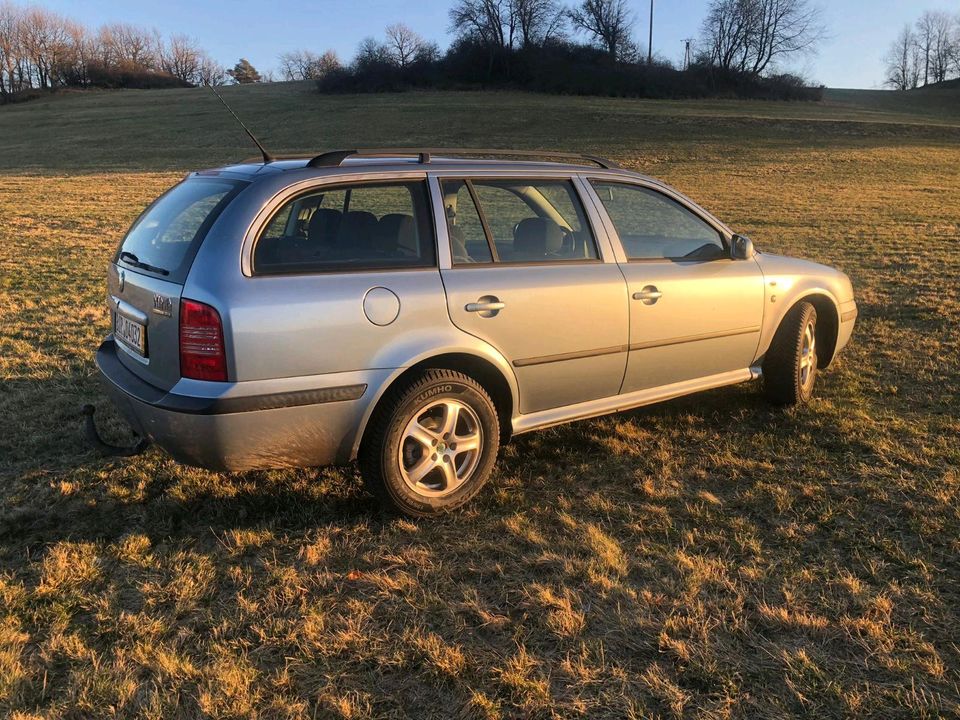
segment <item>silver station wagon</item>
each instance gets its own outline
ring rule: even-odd
[[[137,433],[187,464],[228,471],[358,462],[364,482],[385,504],[413,516],[433,515],[459,507],[478,492],[491,473],[500,446],[516,434],[759,378],[766,396],[777,405],[807,402],[819,370],[827,367],[851,337],[857,312],[851,282],[842,272],[811,262],[755,252],[752,243],[666,184],[586,155],[418,149],[330,151],[312,158],[249,163],[193,173],[149,206],[125,236],[108,270],[108,299],[114,329],[96,354],[109,395]]]

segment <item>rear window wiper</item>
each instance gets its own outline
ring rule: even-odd
[[[119,257],[122,260],[128,264],[158,274],[165,276],[169,275],[169,271],[165,269],[142,262],[139,259],[135,254],[128,251],[121,251]]]

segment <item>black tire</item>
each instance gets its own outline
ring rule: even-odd
[[[794,405],[807,403],[812,397],[817,374],[818,364],[816,350],[816,331],[817,315],[815,307],[808,302],[802,301],[790,309],[782,321],[766,354],[763,364],[763,387],[766,398],[775,405]],[[804,357],[810,357],[806,363]]]
[[[444,369],[427,370],[390,392],[371,418],[359,450],[359,467],[366,487],[386,507],[412,517],[435,516],[458,508],[474,497],[488,479],[497,458],[500,433],[497,411],[488,393],[478,382],[460,372]],[[433,447],[428,453],[428,442],[416,440],[408,431],[412,428],[418,436],[424,428]],[[434,463],[420,482],[413,482],[419,468]],[[455,425],[453,433],[444,433],[444,424],[451,416]],[[477,450],[462,450],[464,445],[472,445],[476,441]],[[456,446],[457,438],[463,438],[459,452]],[[452,476],[457,482],[447,484]],[[463,480],[458,476],[463,468]]]

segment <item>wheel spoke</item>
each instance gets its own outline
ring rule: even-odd
[[[425,427],[418,422],[414,422],[408,430],[407,437],[414,440],[419,443],[428,451],[433,452],[433,447],[437,441],[437,434],[433,431]]]
[[[424,454],[422,458],[412,467],[405,471],[411,483],[416,484],[420,482],[436,465],[436,463],[429,454]]]
[[[460,410],[459,404],[452,402],[447,402],[443,404],[444,414],[439,434],[443,438],[452,438],[455,434],[455,430],[458,422]]]
[[[480,446],[480,433],[475,431],[463,436],[455,436],[454,439],[456,445],[455,449],[458,455],[463,452],[478,450]]]
[[[448,457],[448,461],[439,463],[439,466],[443,473],[445,480],[445,484],[444,491],[447,492],[453,489],[460,484],[460,480],[457,474],[456,468],[452,458]]]

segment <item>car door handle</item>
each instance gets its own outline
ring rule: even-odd
[[[657,302],[664,294],[654,286],[650,285],[642,288],[641,291],[637,292],[632,295],[633,299],[642,301],[644,304],[651,305]]]
[[[505,308],[505,303],[498,301],[488,301],[486,302],[478,302],[468,303],[465,307],[466,312],[489,312],[501,310]]]

